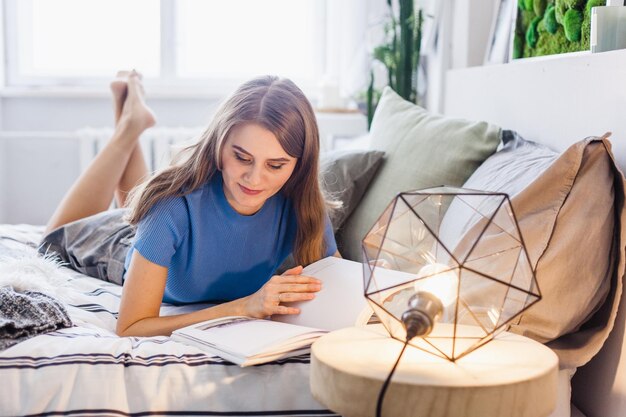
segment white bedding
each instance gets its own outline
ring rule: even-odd
[[[29,415],[131,415],[138,413],[149,415],[272,416],[335,416],[312,398],[309,387],[309,355],[304,355],[249,368],[240,368],[195,348],[173,341],[168,337],[117,337],[114,331],[121,291],[121,287],[92,278],[66,268],[60,268],[61,280],[54,281],[54,295],[66,304],[74,326],[34,337],[0,352],[0,416]],[[41,227],[0,225],[0,263],[20,257],[34,257]],[[162,314],[179,313],[185,308],[163,305]]]

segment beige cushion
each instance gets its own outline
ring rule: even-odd
[[[538,219],[533,201],[539,199],[551,217],[557,212],[553,223],[548,221],[544,224],[550,232],[538,230],[542,225],[533,225],[538,233],[546,237],[546,249],[533,255],[537,257],[537,277],[544,299],[522,315],[519,323],[512,330],[541,340],[552,341],[548,345],[556,351],[560,358],[562,367],[580,366],[589,361],[601,348],[614,324],[624,273],[624,232],[621,226],[626,220],[624,205],[624,177],[614,162],[609,141],[588,139],[571,146],[551,168],[513,201],[515,208],[525,220],[524,225],[532,223],[532,218]],[[547,205],[548,193],[562,201],[561,205]]]
[[[544,342],[553,340],[564,334],[575,331],[595,310],[607,295],[610,281],[607,276],[611,268],[609,256],[611,249],[614,225],[613,206],[613,177],[610,170],[609,157],[602,143],[592,142],[585,140],[572,146],[548,169],[512,201],[527,247],[532,264],[536,266],[536,273],[543,300],[525,312],[515,327],[522,333]]]
[[[623,177],[613,162],[609,142],[590,138],[574,144],[555,160],[546,149],[529,142],[495,154],[484,163],[464,185],[468,188],[477,188],[510,193],[512,203],[532,265],[535,269],[542,300],[535,304],[514,321],[510,330],[549,344],[559,355],[562,367],[576,367],[582,365],[598,352],[613,324],[612,312],[617,306],[616,289],[621,286],[622,267],[616,271],[618,261],[624,256],[620,225],[624,216],[623,203],[624,186]]]
[[[404,100],[388,87],[384,91],[375,113],[370,133],[371,137],[371,148],[386,152],[385,160],[370,185],[359,205],[347,220],[343,228],[339,230],[337,238],[340,251],[345,258],[361,261],[361,241],[384,209],[399,192],[441,185],[461,186],[478,166],[495,151],[500,141],[500,128],[488,123],[449,118],[433,114],[414,104]]]

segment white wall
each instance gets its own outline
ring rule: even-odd
[[[440,28],[436,53],[429,57],[427,63],[428,81],[427,86],[428,90],[426,106],[429,110],[436,112],[443,112],[445,104],[446,90],[446,74],[449,69],[457,69],[482,65],[498,0],[441,0],[434,5],[439,8],[439,18]]]
[[[84,127],[113,127],[113,113],[112,102],[105,92],[84,97],[34,95],[8,92],[0,101],[0,117],[3,121],[2,131],[70,131]],[[197,126],[204,125],[209,121],[219,102],[217,98],[152,98],[148,95],[146,102],[156,112],[158,125],[171,127],[184,126]]]
[[[15,223],[45,224],[65,192],[80,172],[79,157],[79,147],[76,140],[68,136],[47,134],[16,137],[0,137],[4,153],[6,176],[6,185],[2,200],[3,216],[0,222]]]
[[[488,120],[504,128],[516,130],[526,139],[551,138],[550,145],[561,152],[573,142],[589,136],[599,136],[608,131],[614,132],[611,139],[619,164],[626,169],[626,119],[622,114],[626,106],[626,92],[623,81],[626,77],[626,49],[595,54],[584,52],[516,60],[508,64],[449,71],[448,76],[449,93],[445,113],[450,116],[467,118],[471,120]],[[528,96],[529,86],[536,93],[531,100]],[[508,111],[514,103],[519,112]],[[570,116],[572,123],[567,123],[563,114]],[[545,107],[536,103],[548,103]],[[578,123],[582,116],[584,123]],[[619,93],[605,94],[610,91]]]
[[[5,216],[4,205],[1,200],[5,200],[7,195],[6,186],[6,167],[7,163],[6,158],[6,152],[4,148],[4,142],[0,140],[0,220],[6,217]],[[4,8],[3,2],[0,1],[0,89],[4,88],[4,83],[5,77],[4,73],[5,67],[4,40]],[[3,102],[0,98],[0,132],[3,128]]]
[[[484,60],[485,52],[490,32],[493,17],[496,4],[500,0],[455,0],[454,5],[453,24],[451,68],[462,68],[482,65]]]

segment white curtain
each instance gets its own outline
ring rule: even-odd
[[[339,95],[345,99],[354,97],[360,92],[367,88],[371,63],[371,48],[382,40],[382,27],[380,23],[383,19],[387,11],[386,0],[329,0],[327,4],[327,9],[326,70],[324,79],[322,83],[329,88],[336,88]]]
[[[326,9],[327,27],[325,76],[321,83],[320,90],[331,96],[340,97],[343,103],[365,91],[369,82],[370,69],[374,70],[376,86],[380,89],[387,84],[386,70],[382,64],[373,62],[371,56],[372,50],[384,40],[384,22],[389,12],[386,0],[328,0]],[[441,19],[442,3],[451,3],[451,0],[416,0],[416,6],[424,10],[422,54],[425,68],[439,72],[433,78],[436,85],[431,86],[432,82],[426,76],[425,72],[420,72],[419,90],[422,94],[426,91],[437,96],[443,87],[439,84],[443,81],[441,74],[447,69],[441,66],[447,61],[441,51],[441,45],[438,41],[442,28]],[[439,100],[430,97],[424,104],[433,103],[436,108],[440,106]]]

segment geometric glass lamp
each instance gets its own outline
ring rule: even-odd
[[[365,297],[390,335],[417,348],[449,360],[454,361],[478,348],[491,340],[522,312],[542,298],[508,195],[503,193],[486,192],[443,186],[401,193],[391,202],[362,241]]]

